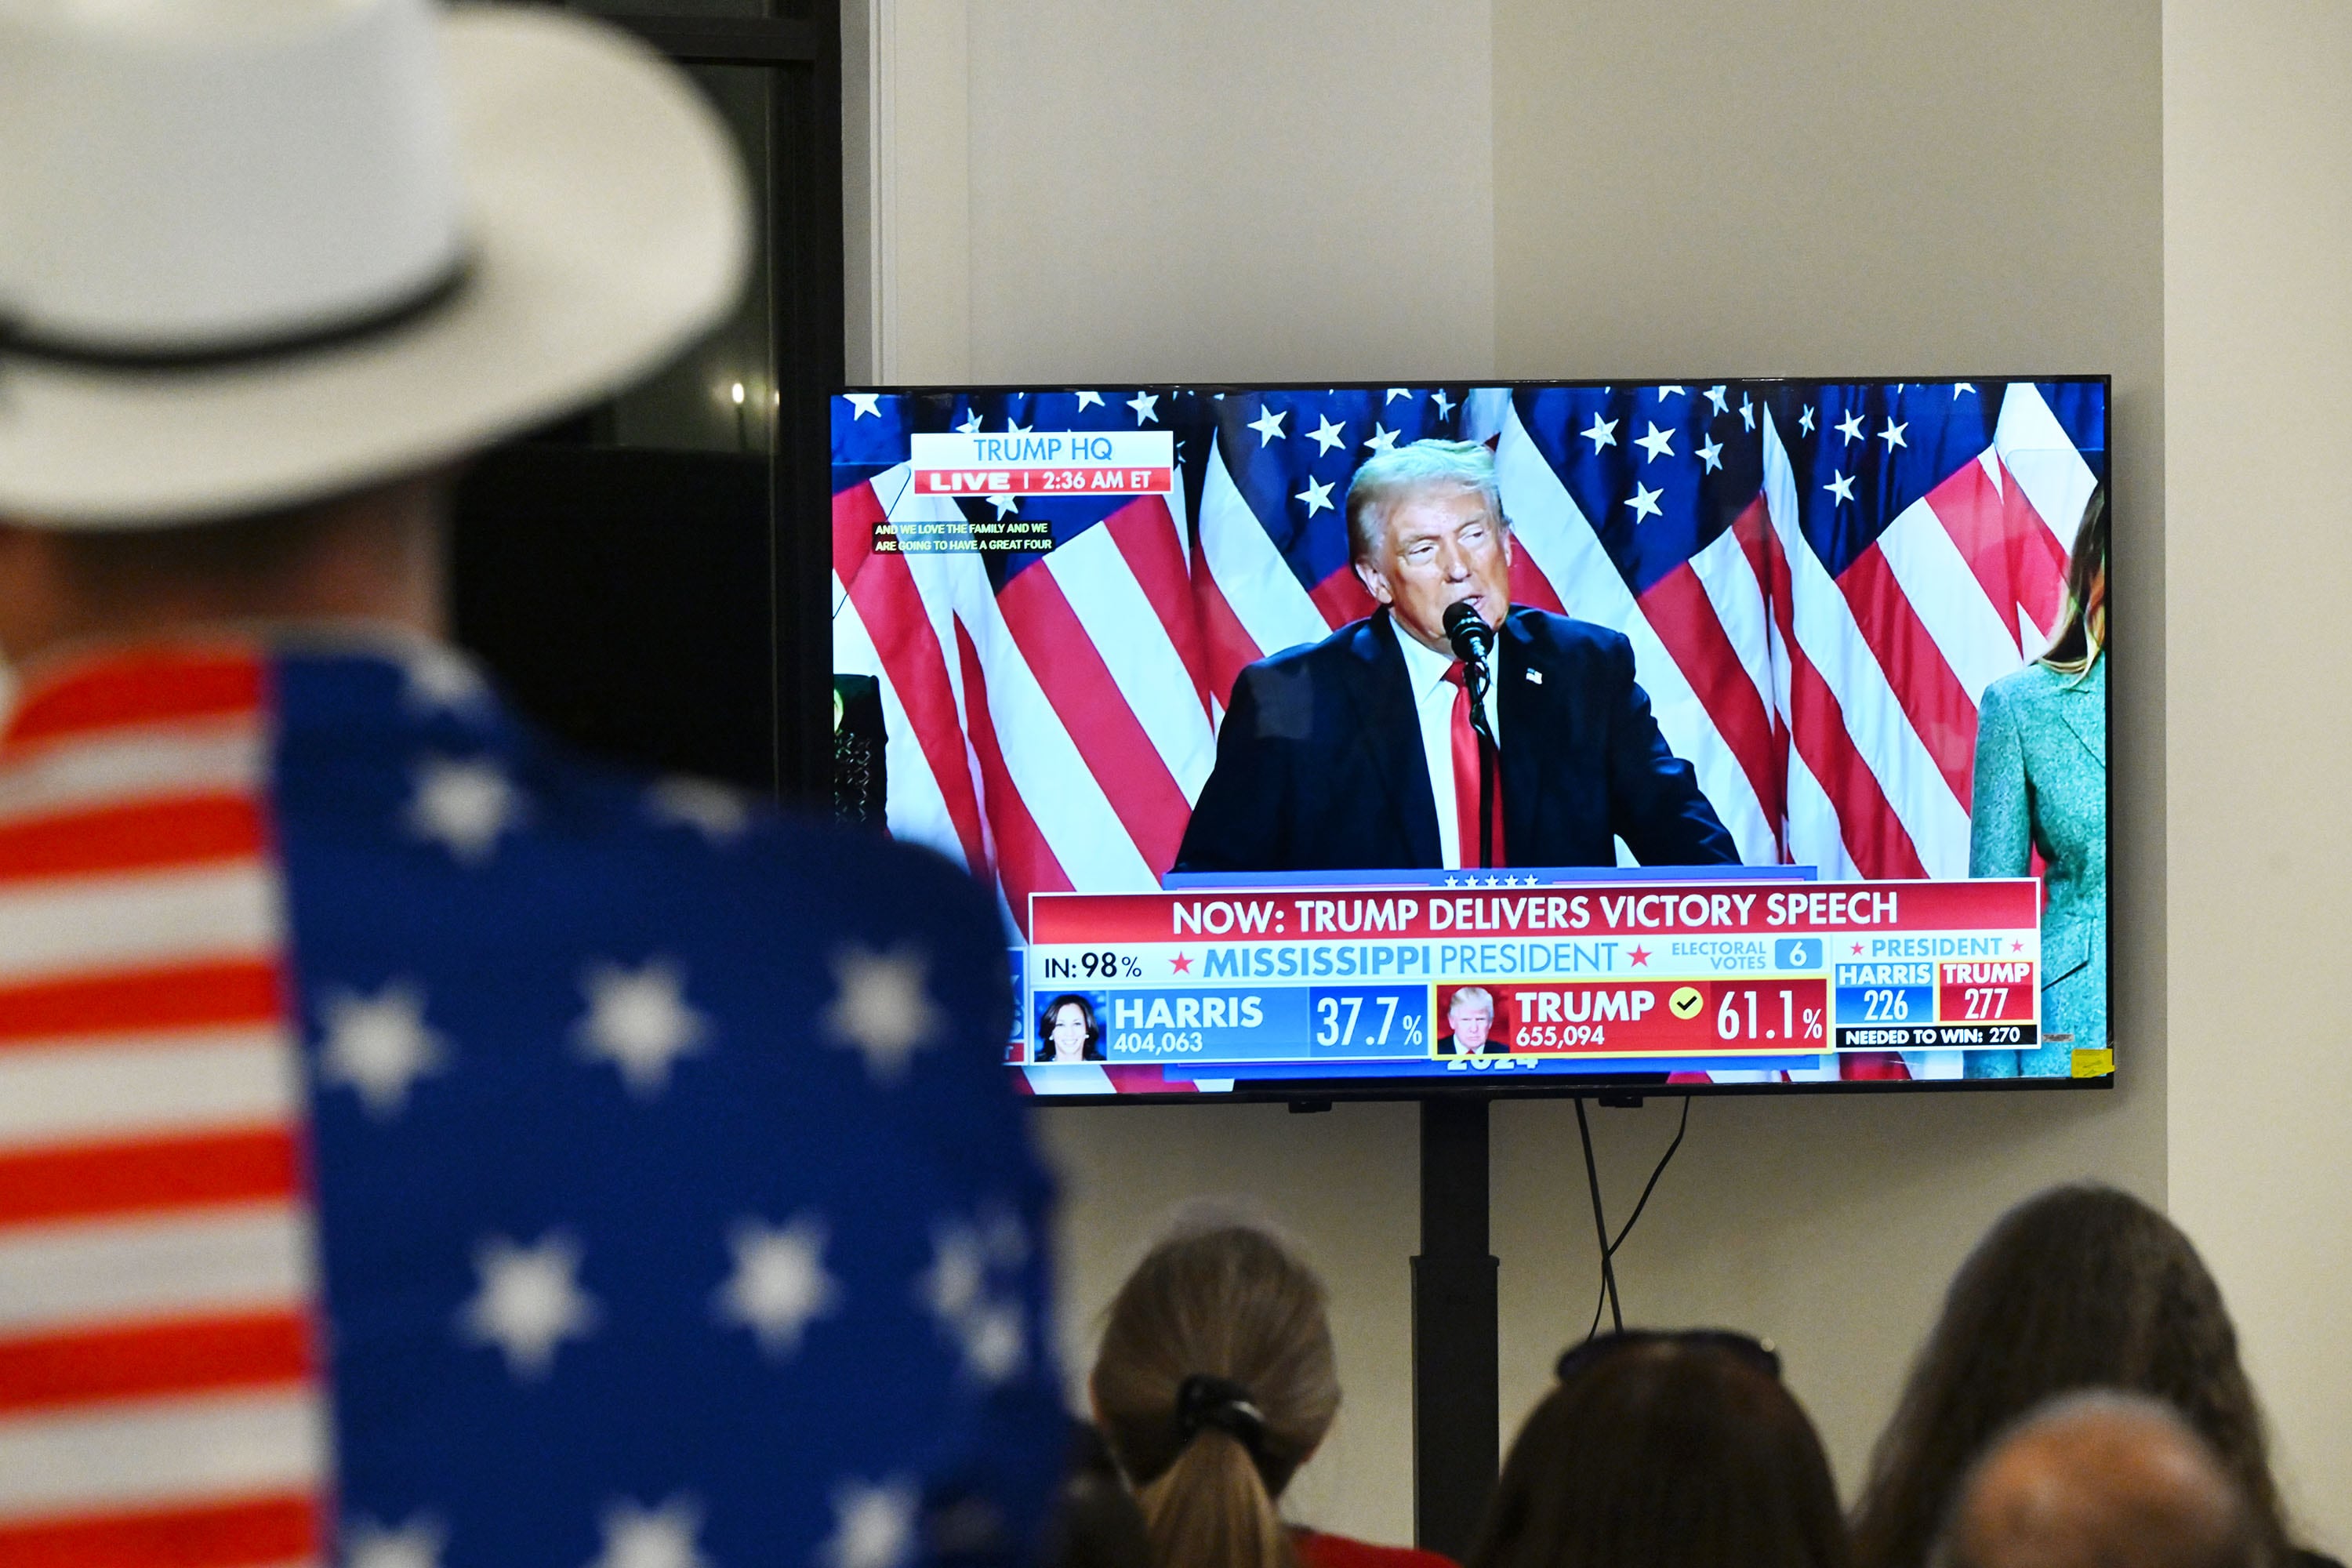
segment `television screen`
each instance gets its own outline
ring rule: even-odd
[[[2109,1081],[2105,817],[2106,378],[882,390],[845,393],[832,405],[835,809],[950,856],[998,892],[1018,1002],[1006,1043],[1007,1068],[1039,1095],[1396,1095],[1461,1086],[1495,1092]]]

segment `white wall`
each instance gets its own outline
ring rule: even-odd
[[[2111,1094],[1707,1102],[1624,1260],[1629,1310],[1648,1322],[1733,1321],[1775,1337],[1850,1487],[1950,1268],[2000,1207],[2049,1181],[2092,1174],[2161,1200],[2169,1195],[2221,1267],[2315,1519],[2340,1533],[2346,1505],[2317,1484],[2352,1458],[2352,1390],[2321,1376],[2325,1309],[2347,1282],[2343,1164],[2323,1123],[2341,1094],[2303,1094],[2313,1057],[2268,1039],[2252,1072],[2233,1026],[2325,965],[2325,921],[2280,942],[2273,899],[2319,910],[2347,837],[2318,768],[2283,792],[2307,744],[2336,753],[2344,657],[2340,547],[2317,567],[2237,544],[2239,518],[2317,535],[2341,339],[2305,326],[2312,302],[2342,299],[2345,38],[2297,42],[2296,23],[2340,11],[2260,0],[2248,29],[2218,0],[1825,0],[1807,7],[1545,0],[1195,0],[1182,6],[1050,0],[847,0],[850,18],[896,40],[897,145],[862,194],[897,229],[896,331],[869,350],[877,380],[1035,381],[1746,373],[2111,370],[2117,383],[2115,905],[2122,1089]],[[1071,1198],[1063,1237],[1068,1350],[1082,1365],[1101,1305],[1169,1208],[1193,1194],[1245,1194],[1299,1233],[1331,1280],[1348,1410],[1294,1494],[1303,1518],[1384,1540],[1410,1538],[1409,1275],[1416,1224],[1414,1116],[1407,1106],[1343,1107],[1326,1116],[1213,1106],[1045,1113]],[[1513,1424],[1592,1304],[1591,1231],[1570,1108],[1518,1103],[1495,1112],[1496,1247],[1503,1261],[1505,1420]],[[1604,1181],[1620,1213],[1673,1129],[1667,1105],[1595,1113]],[[2168,1066],[2167,1000],[2194,1047]],[[2167,536],[2167,475],[2182,513],[2199,524]],[[2168,856],[2184,890],[2167,934]],[[2246,681],[2248,656],[2294,674]],[[2237,464],[2266,440],[2259,486]],[[2180,323],[2168,388],[2165,311]],[[2167,770],[2184,804],[2168,830]]]
[[[2352,752],[2352,559],[2340,498],[2346,431],[2352,429],[2352,320],[2346,258],[2352,254],[2352,11],[2289,0],[2176,0],[2166,7],[2167,489],[2173,522],[2168,531],[2172,1063],[2169,1159],[2173,1211],[2215,1263],[2273,1419],[2290,1486],[2327,1546],[2352,1552],[2352,1361],[2343,1340],[2352,1281],[2352,1142],[2344,1131],[2352,1069],[2336,984],[2344,969],[2339,915],[2352,867],[2352,825],[2341,787]]]
[[[982,381],[1349,378],[1486,374],[1493,362],[1493,247],[1486,7],[1482,0],[1433,0],[1368,9],[1318,0],[1186,0],[1185,5],[1106,5],[1097,0],[990,0],[971,9],[972,372]]]

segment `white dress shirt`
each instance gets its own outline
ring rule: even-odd
[[[1406,671],[1414,700],[1438,826],[1442,866],[1457,870],[1465,865],[1457,814],[1452,742],[1452,719],[1457,688],[1444,677],[1454,660],[1452,655],[1430,649],[1400,626],[1392,626],[1404,655]],[[1499,749],[1500,735],[1496,682],[1490,680],[1484,704],[1488,726]],[[1497,660],[1490,657],[1489,670],[1494,671]]]

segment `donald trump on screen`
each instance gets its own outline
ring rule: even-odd
[[[1637,681],[1629,639],[1604,627],[1509,603],[1510,536],[1490,450],[1477,443],[1428,439],[1377,454],[1355,472],[1345,511],[1353,569],[1380,608],[1319,642],[1276,654],[1242,670],[1218,737],[1216,763],[1198,799],[1173,869],[1183,872],[1614,865],[1620,837],[1643,866],[1737,864],[1738,854],[1688,764],[1668,749]],[[1470,710],[1476,684],[1449,640],[1446,616],[1465,605],[1493,633],[1481,735]],[[1482,836],[1479,801],[1499,773],[1499,807]]]

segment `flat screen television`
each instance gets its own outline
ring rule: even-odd
[[[842,394],[832,404],[835,809],[956,859],[998,893],[1018,1000],[1005,1062],[1039,1096],[1320,1099],[1431,1094],[2075,1086],[2112,1083],[2105,856],[2107,379],[2106,377],[879,389]]]

